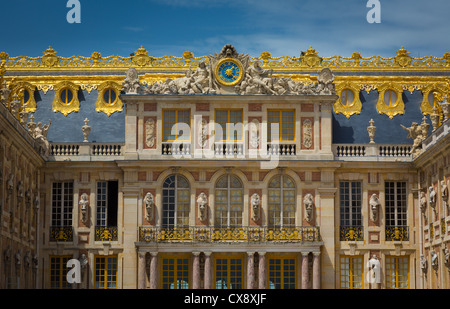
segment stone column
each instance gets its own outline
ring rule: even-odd
[[[321,207],[320,221],[316,224],[320,225],[320,231],[323,247],[328,249],[321,253],[322,257],[321,272],[322,272],[321,279],[322,279],[321,286],[322,289],[336,289],[336,280],[335,271],[336,267],[335,258],[336,247],[335,240],[335,194],[338,188],[326,188],[322,187],[317,189],[320,196],[320,209]]]
[[[157,279],[158,275],[157,270],[157,258],[158,252],[151,252],[150,272],[150,289],[157,289]]]
[[[254,252],[247,252],[247,289],[253,289],[254,287],[254,278],[255,280],[254,271]]]
[[[145,252],[139,252],[138,255],[138,289],[145,289],[146,278],[145,277],[146,272],[145,268],[146,266],[146,262],[145,258],[146,254]]]
[[[302,281],[302,289],[308,289],[309,281],[309,277],[308,258],[309,252],[301,252],[302,256],[302,275],[301,273]]]
[[[204,252],[205,256],[204,275],[204,289],[210,289],[212,288],[211,283],[211,252]]]
[[[200,289],[200,252],[193,252],[193,289]]]
[[[320,252],[314,252],[313,255],[313,289],[320,289],[321,287],[321,279],[320,260]]]
[[[261,289],[265,289],[266,287],[266,261],[265,257],[266,253],[264,252],[259,252],[259,261],[258,265],[259,277],[259,281],[258,288]]]
[[[138,267],[137,263],[138,259],[136,250],[135,243],[138,238],[137,227],[139,224],[137,219],[138,217],[138,201],[139,189],[132,187],[123,187],[123,225],[122,229],[123,233],[123,264],[122,262],[123,274],[122,283],[124,289],[137,289],[137,271]],[[128,181],[131,177],[129,172],[125,172]],[[121,231],[119,226],[119,241],[121,241],[120,236]],[[137,179],[137,172],[136,177]]]

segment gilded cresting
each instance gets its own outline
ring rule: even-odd
[[[349,57],[336,56],[328,57],[321,57],[316,50],[311,47],[299,57],[283,56],[274,58],[269,51],[262,52],[259,57],[249,57],[249,63],[259,61],[264,69],[273,69],[273,76],[288,76],[297,82],[314,83],[317,79],[315,74],[325,67],[341,73],[336,75],[335,84],[339,98],[334,105],[335,113],[344,115],[348,118],[361,112],[362,104],[359,98],[360,91],[378,91],[379,99],[376,105],[378,113],[387,115],[390,119],[404,113],[405,107],[402,97],[403,91],[422,91],[423,99],[420,108],[425,116],[436,112],[442,117],[442,110],[438,99],[449,93],[450,79],[447,75],[450,70],[450,53],[446,52],[442,57],[426,56],[418,58],[413,57],[402,46],[395,56],[386,58],[380,56],[364,57],[357,51]],[[39,57],[20,56],[11,57],[5,52],[0,52],[0,64],[7,71],[4,78],[9,88],[20,95],[27,91],[31,94],[36,88],[45,94],[49,91],[55,91],[55,98],[52,111],[61,113],[65,116],[79,110],[79,102],[76,95],[69,101],[63,90],[70,89],[75,95],[78,89],[85,90],[89,93],[93,90],[98,90],[98,97],[95,110],[109,115],[123,110],[123,105],[119,97],[124,71],[133,66],[139,71],[146,73],[140,76],[142,84],[161,82],[169,78],[174,79],[184,76],[183,72],[196,68],[201,61],[209,64],[209,56],[195,57],[191,51],[184,52],[181,57],[170,56],[154,57],[142,46],[132,56],[124,57],[115,55],[104,57],[98,52],[94,52],[90,57],[77,56],[65,57],[58,56],[55,50],[50,47]],[[217,74],[222,74],[226,79],[225,83],[238,83],[243,74],[238,74],[239,64],[232,63],[233,66]],[[30,113],[36,110],[36,103],[33,96],[28,95],[29,101],[23,102]],[[358,72],[370,72],[375,74],[356,76]],[[446,74],[427,74],[431,72],[443,72]],[[69,77],[62,72],[72,72]]]

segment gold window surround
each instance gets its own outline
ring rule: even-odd
[[[73,112],[78,112],[80,108],[80,104],[79,100],[78,95],[79,86],[70,81],[64,81],[59,83],[54,86],[55,97],[53,103],[53,112],[61,112],[65,116],[66,116]],[[72,100],[68,102],[63,102],[61,98],[62,93],[67,90],[72,92]]]
[[[268,274],[266,279],[268,288],[281,289],[297,289],[297,275],[298,269],[297,260],[297,256],[292,254],[282,255],[284,254],[270,254],[267,259],[267,264]]]
[[[22,108],[22,110],[25,103],[26,103],[26,112],[31,113],[35,112],[37,107],[34,95],[35,89],[36,91],[36,86],[35,86],[28,82],[24,81],[20,81],[18,82],[13,83],[10,85],[11,91],[10,98],[12,99],[15,93],[16,94],[17,94],[21,102]],[[24,103],[25,97],[25,91],[29,92],[29,97],[28,101]]]
[[[439,120],[439,127],[443,119],[443,112],[442,108],[440,104],[443,100],[443,96],[450,93],[450,87],[446,87],[446,85],[442,83],[434,83],[422,89],[423,99],[421,106],[421,110],[424,115],[430,115],[435,112],[440,115]],[[434,101],[432,102],[428,101],[431,93],[433,95]],[[433,111],[434,107],[436,107],[436,111]]]
[[[386,289],[410,289],[410,273],[409,256],[386,256],[385,266],[386,280]]]
[[[353,82],[349,81],[345,81],[336,85],[336,93],[339,95],[339,99],[335,102],[334,106],[334,110],[336,114],[342,114],[346,116],[346,118],[350,118],[352,115],[361,113],[362,105],[359,95],[360,95],[361,86]],[[354,98],[352,102],[348,102],[348,92],[347,95],[347,99],[344,105],[342,101],[343,93],[346,91],[352,91]]]
[[[102,112],[106,114],[110,117],[114,113],[123,111],[123,103],[120,98],[120,92],[122,88],[120,84],[113,81],[107,81],[97,86],[98,93],[98,97],[96,103],[96,112]],[[107,91],[114,92],[115,96],[115,101],[106,102],[104,98]]]
[[[397,115],[402,115],[405,111],[405,107],[402,96],[403,92],[403,87],[396,83],[389,82],[381,85],[377,88],[379,94],[378,101],[376,105],[377,110],[379,114],[385,114],[391,119]],[[386,91],[391,91],[396,94],[396,98],[395,102],[385,102],[385,95]]]
[[[94,267],[94,289],[116,289],[118,286],[118,259],[117,255],[110,255],[108,256],[95,256]]]
[[[71,284],[67,280],[66,275],[70,268],[66,266],[68,261],[74,257],[69,255],[59,256],[53,255],[49,255],[49,289],[70,289],[72,288]]]

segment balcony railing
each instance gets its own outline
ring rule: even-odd
[[[295,156],[296,154],[296,145],[292,143],[282,144],[284,143],[271,143],[267,144],[267,154],[273,156]]]
[[[385,240],[388,241],[408,241],[409,239],[409,227],[407,226],[397,226],[395,227],[386,227],[385,230]]]
[[[240,157],[244,156],[244,145],[243,143],[235,142],[218,142],[214,143],[214,155],[219,156],[235,156]]]
[[[333,152],[336,160],[348,161],[411,161],[412,157],[410,153],[411,145],[400,145],[378,144],[333,144]]]
[[[79,160],[87,160],[90,156],[91,160],[104,160],[107,158],[111,158],[112,161],[123,155],[124,147],[124,143],[51,143],[50,148],[50,160],[65,160],[69,158],[74,161]]]
[[[49,241],[52,242],[69,242],[73,241],[73,227],[71,226],[57,227],[59,226],[51,226],[50,229],[50,235]]]
[[[364,240],[363,226],[354,226],[350,227],[344,226],[340,226],[340,241],[360,241]]]
[[[180,156],[190,155],[191,153],[191,144],[189,143],[162,143],[161,152],[162,156],[167,156],[171,155]]]
[[[117,241],[118,239],[118,228],[116,227],[110,227],[96,226],[95,229],[95,241]]]
[[[202,243],[263,243],[267,242],[274,243],[291,243],[314,242],[321,241],[319,227],[303,227],[281,228],[253,227],[224,228],[206,227],[166,228],[155,227],[139,227],[139,242],[162,243],[193,243],[197,242]]]

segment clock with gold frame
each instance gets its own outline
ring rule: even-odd
[[[234,86],[238,84],[242,79],[244,75],[243,65],[237,59],[231,58],[224,58],[219,61],[216,66],[214,71],[216,79],[218,80],[218,82],[225,86]]]

